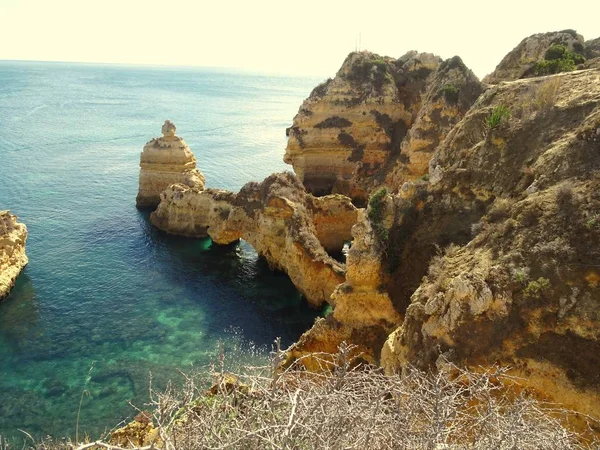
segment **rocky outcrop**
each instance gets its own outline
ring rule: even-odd
[[[179,184],[171,186],[161,194],[161,203],[150,219],[155,226],[169,233],[194,237],[209,236],[216,244],[228,244],[240,239],[249,242],[259,254],[266,259],[272,269],[282,270],[289,275],[293,283],[312,305],[319,306],[326,302],[331,302],[331,295],[336,286],[344,281],[345,265],[330,257],[323,246],[332,251],[340,251],[344,242],[349,236],[351,227],[356,222],[357,211],[348,198],[339,195],[315,199],[307,193],[294,175],[290,173],[269,175],[262,183],[249,182],[237,193],[213,189],[200,190]],[[332,219],[331,214],[340,212],[337,221]]]
[[[585,55],[588,59],[599,58],[600,56],[600,37],[598,38],[589,40],[585,42]]]
[[[510,52],[505,56],[492,73],[483,78],[483,83],[496,84],[502,81],[510,81],[533,76],[532,70],[537,62],[543,59],[547,50],[553,45],[557,44],[564,46],[573,53],[584,54],[585,45],[583,37],[572,30],[564,30],[557,32],[552,32],[535,34],[524,39]]]
[[[196,160],[193,154],[183,139],[175,135],[176,127],[171,121],[167,120],[162,127],[162,137],[153,139],[144,146],[140,159],[139,191],[136,200],[136,206],[144,208],[156,208],[160,201],[160,193],[172,184],[178,183],[200,190],[204,188],[205,179],[201,172],[196,168]]]
[[[406,136],[400,144],[400,156],[386,175],[385,184],[390,187],[397,189],[406,181],[415,179],[427,174],[430,159],[439,144],[456,124],[462,119],[471,106],[483,91],[483,86],[472,72],[467,68],[459,57],[455,57],[443,62],[435,72],[430,77],[426,91],[422,95],[422,104],[415,119]]]
[[[337,286],[332,295],[333,312],[326,318],[316,322],[288,351],[289,361],[302,358],[302,362],[309,370],[319,370],[323,362],[307,355],[314,353],[335,353],[342,342],[351,343],[357,347],[353,351],[365,361],[374,364],[379,361],[380,351],[386,338],[401,322],[401,316],[395,308],[385,288],[387,274],[382,266],[385,259],[382,254],[383,248],[378,242],[377,232],[365,215],[365,211],[361,209],[357,224],[352,228],[353,242],[347,257],[346,281]],[[389,208],[389,196],[378,207]],[[388,215],[387,226],[391,225],[391,219]]]
[[[515,375],[522,376],[525,384],[552,400],[597,418],[600,414],[600,378],[596,369],[600,361],[600,270],[600,215],[600,69],[500,84],[483,95],[437,149],[430,163],[430,182],[406,187],[405,198],[395,198],[394,223],[389,230],[390,240],[386,253],[394,257],[392,272],[410,279],[413,286],[390,283],[387,290],[405,321],[387,340],[380,361],[388,373],[411,365],[423,368],[434,367],[439,357],[473,367],[498,363],[512,367]],[[497,122],[490,119],[500,106],[509,111]],[[429,262],[422,265],[414,255],[427,255]]]
[[[309,192],[316,194],[343,193],[363,205],[372,189],[382,184],[391,171],[395,171],[394,181],[422,176],[426,172],[428,160],[437,143],[461,117],[482,90],[480,83],[457,56],[445,62],[433,54],[410,52],[397,60],[366,52],[354,52],[349,55],[335,77],[316,87],[300,108],[290,129],[284,161],[290,164]]]
[[[28,262],[28,259],[25,252],[25,247],[27,236],[27,229],[25,225],[17,222],[17,217],[8,211],[0,211],[0,300],[6,297],[9,293],[19,275]]]

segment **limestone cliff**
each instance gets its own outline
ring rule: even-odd
[[[292,360],[317,352],[334,353],[340,344],[345,341],[357,346],[355,350],[363,360],[372,363],[378,363],[380,350],[386,338],[401,322],[401,316],[395,308],[389,295],[385,290],[387,274],[382,265],[385,259],[383,254],[384,248],[379,244],[378,228],[373,226],[362,209],[352,230],[353,242],[347,257],[346,281],[335,288],[332,297],[332,302],[335,306],[332,313],[326,319],[318,321],[288,350],[288,358]],[[391,198],[385,194],[381,197],[377,207],[381,209],[382,220],[386,222],[383,226],[391,226],[394,217],[388,214],[391,207]],[[310,369],[318,369],[318,362],[311,358],[304,358],[302,363]],[[374,205],[370,204],[369,215],[373,217]]]
[[[16,279],[28,262],[28,259],[25,253],[25,247],[27,236],[27,229],[25,225],[17,222],[17,217],[8,211],[0,211],[0,300],[6,297],[14,285]]]
[[[524,382],[551,400],[600,418],[600,378],[596,369],[600,363],[600,247],[600,70],[590,70],[500,84],[485,93],[439,146],[430,162],[430,182],[405,187],[406,195],[395,199],[394,224],[390,227],[387,263],[392,274],[402,275],[404,281],[391,281],[387,289],[405,321],[388,339],[382,351],[381,363],[387,371],[399,370],[408,365],[432,368],[441,354],[452,361],[472,366],[498,364],[512,366],[514,373],[524,377]]]
[[[249,182],[236,194],[227,191],[212,189],[201,190],[179,184],[171,186],[161,194],[161,203],[151,217],[151,222],[159,228],[173,234],[199,237],[208,235],[216,244],[228,244],[239,239],[249,242],[259,254],[266,259],[271,268],[281,270],[288,274],[293,283],[312,305],[319,306],[324,302],[331,302],[331,295],[336,286],[344,281],[345,265],[332,258],[326,251],[324,246],[331,251],[340,251],[345,240],[349,239],[351,227],[357,220],[357,210],[351,203],[349,198],[339,195],[316,199],[309,195],[292,173],[272,174],[261,183]],[[338,213],[335,219],[331,216]]]
[[[483,83],[496,84],[502,81],[510,81],[528,77],[535,75],[534,68],[538,61],[543,60],[550,47],[554,45],[559,45],[563,46],[572,53],[581,54],[585,54],[585,45],[583,37],[572,30],[565,30],[557,32],[537,33],[524,39],[511,51],[505,56],[492,73],[483,78]]]
[[[196,167],[196,160],[193,154],[183,139],[175,135],[176,127],[172,122],[167,120],[162,128],[162,137],[153,139],[144,146],[140,159],[139,189],[136,201],[137,207],[150,208],[156,208],[160,201],[160,193],[172,184],[179,183],[202,190],[205,182],[204,176]]]
[[[483,86],[472,72],[467,68],[459,57],[454,57],[442,63],[429,79],[428,86],[422,96],[421,106],[415,119],[406,136],[400,144],[400,155],[386,175],[385,184],[397,190],[405,181],[412,180],[427,174],[430,159],[439,144],[455,125],[459,122],[483,91]]]
[[[358,203],[365,203],[369,193],[383,182],[390,171],[395,173],[390,179],[394,181],[418,177],[426,172],[428,160],[437,143],[460,118],[482,91],[482,87],[476,78],[457,57],[445,62],[433,54],[410,52],[397,60],[366,52],[354,52],[349,55],[335,77],[316,87],[300,108],[288,133],[289,137],[284,160],[293,166],[294,170],[309,191],[317,195],[339,193],[352,197]]]

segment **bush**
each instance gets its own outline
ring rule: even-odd
[[[504,118],[508,119],[510,116],[510,112],[509,108],[503,105],[496,105],[492,110],[488,118],[486,123],[489,129],[494,129],[498,127],[501,122]]]
[[[555,44],[550,46],[547,50],[544,55],[544,59],[549,61],[552,60],[556,60],[564,58],[566,53],[567,53],[567,48],[563,45]]]
[[[387,62],[380,58],[370,59],[357,61],[351,68],[347,76],[348,79],[357,83],[361,83],[369,82],[373,83],[377,91],[381,91],[386,79],[389,74]]]
[[[546,278],[541,277],[536,280],[530,282],[527,286],[524,291],[524,297],[532,299],[539,299],[544,291],[546,291],[550,286],[550,281]]]
[[[564,45],[554,44],[545,52],[544,59],[537,62],[533,67],[533,75],[540,76],[554,74],[564,72],[572,71],[576,69],[576,65],[585,62],[585,57],[578,53],[568,51],[568,50]]]
[[[385,199],[388,193],[387,188],[383,187],[376,191],[370,196],[368,204],[368,211],[367,215],[379,244],[382,245],[386,245],[390,234],[383,224],[383,211]]]
[[[459,98],[460,89],[455,86],[456,85],[451,84],[447,84],[443,86],[442,91],[444,96],[448,102],[454,104],[458,102]]]

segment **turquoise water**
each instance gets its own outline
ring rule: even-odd
[[[221,341],[229,348],[245,341],[263,349],[278,335],[288,345],[312,324],[317,312],[311,311],[285,275],[271,272],[246,243],[220,248],[209,241],[170,237],[150,227],[147,214],[135,209],[139,156],[143,144],[158,133],[165,118],[172,119],[195,154],[209,186],[236,190],[249,180],[261,180],[273,171],[290,170],[282,161],[286,130],[299,106],[319,79],[264,76],[214,70],[36,63],[0,62],[0,209],[11,209],[29,228],[27,251],[30,262],[9,297],[0,304],[0,435],[18,436],[18,427],[33,435],[74,436],[77,410],[88,371],[94,365],[82,404],[80,428],[94,436],[135,413],[128,401],[141,408],[147,400],[149,373],[158,387],[177,375],[176,368],[190,371],[210,363]]]

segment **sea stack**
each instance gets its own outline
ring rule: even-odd
[[[0,211],[0,300],[4,299],[9,293],[14,284],[16,279],[28,262],[28,259],[25,253],[25,245],[27,237],[27,229],[25,225],[17,222],[17,216],[11,214],[8,210]]]
[[[141,154],[140,161],[139,191],[136,200],[137,207],[155,209],[160,202],[160,193],[172,184],[180,183],[190,187],[202,190],[204,189],[205,179],[203,175],[196,167],[196,159],[185,141],[180,137],[175,135],[176,127],[170,120],[166,120],[162,128],[162,137],[152,139],[145,145]]]

